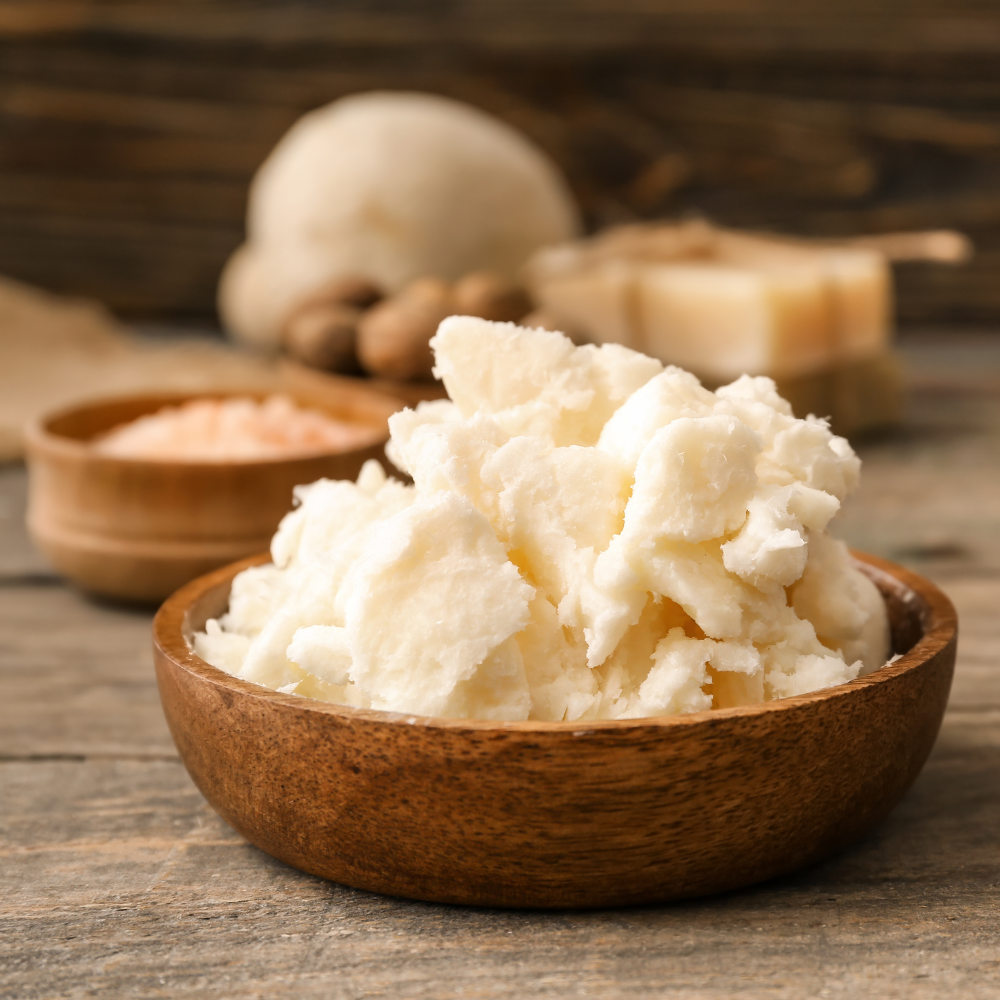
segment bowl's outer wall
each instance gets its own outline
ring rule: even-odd
[[[677,899],[744,886],[821,860],[856,840],[886,815],[917,776],[935,741],[950,688],[956,649],[954,610],[940,592],[906,571],[871,559],[900,636],[924,618],[925,638],[909,655],[869,677],[824,692],[768,705],[668,720],[602,724],[453,724],[345,709],[267,692],[201,664],[176,642],[193,597],[223,607],[232,572],[218,571],[210,588],[197,581],[162,608],[157,624],[156,665],[163,707],[179,752],[198,787],[229,824],[262,849],[297,868],[366,890],[449,903],[546,908],[611,906]]]
[[[86,589],[109,596],[136,601],[160,600],[195,576],[266,548],[282,517],[291,508],[293,487],[322,478],[355,478],[363,463],[370,458],[382,459],[387,417],[397,404],[374,393],[352,397],[352,405],[332,414],[350,419],[364,402],[359,421],[373,428],[373,443],[349,452],[257,462],[212,462],[194,463],[122,460],[83,446],[95,434],[198,393],[137,396],[96,402],[54,415],[29,428],[26,439],[30,478],[27,522],[32,537],[56,569]]]

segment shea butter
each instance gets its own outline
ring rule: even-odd
[[[882,596],[826,528],[858,481],[860,460],[819,418],[796,419],[769,378],[744,376],[712,393],[693,376],[618,344],[575,346],[560,333],[456,316],[444,320],[432,342],[436,371],[451,397],[393,415],[388,455],[414,482],[404,486],[370,461],[355,482],[322,481],[296,489],[297,507],[285,517],[271,545],[272,563],[243,571],[233,581],[228,611],[195,636],[196,653],[223,670],[278,690],[347,705],[434,716],[502,720],[578,720],[670,715],[769,701],[842,683],[882,666],[891,651]]]

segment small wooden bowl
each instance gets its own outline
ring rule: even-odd
[[[28,527],[33,540],[58,570],[88,592],[136,602],[159,602],[190,579],[267,547],[282,516],[292,507],[292,487],[321,478],[354,478],[365,460],[383,457],[383,445],[388,436],[387,418],[403,404],[379,393],[351,387],[332,400],[320,400],[294,391],[290,393],[299,403],[370,427],[370,443],[356,450],[274,460],[223,462],[191,462],[124,459],[101,454],[88,443],[95,435],[158,409],[195,398],[264,397],[262,392],[148,394],[93,402],[42,417],[27,428],[26,447],[29,469]]]
[[[164,603],[154,622],[154,651],[161,700],[175,743],[194,782],[225,820],[254,844],[298,869],[366,890],[444,903],[541,908],[598,907],[671,900],[738,888],[818,862],[851,844],[884,818],[915,779],[935,742],[950,688],[956,649],[957,619],[950,601],[928,581],[899,567],[862,554],[858,561],[885,596],[899,660],[848,684],[769,704],[665,718],[572,723],[455,721],[338,706],[276,692],[233,677],[194,656],[188,637],[225,609],[232,576],[267,557],[243,561],[192,582]]]

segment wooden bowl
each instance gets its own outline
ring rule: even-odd
[[[89,444],[93,436],[140,416],[193,398],[264,397],[260,392],[148,394],[93,402],[42,417],[27,428],[26,445],[29,470],[28,528],[34,541],[57,570],[87,591],[129,601],[158,602],[195,576],[267,548],[280,520],[292,505],[292,487],[321,478],[354,478],[365,460],[383,457],[383,445],[388,436],[387,418],[403,404],[382,394],[353,387],[332,400],[321,401],[291,392],[299,403],[370,427],[370,442],[357,450],[275,460],[223,462],[191,462],[125,459],[101,454]]]
[[[366,890],[444,903],[541,908],[598,907],[664,901],[738,888],[818,862],[851,844],[884,818],[915,779],[935,742],[949,692],[956,650],[957,619],[950,601],[927,580],[896,566],[862,554],[858,561],[886,598],[898,660],[846,685],[762,705],[651,719],[572,723],[455,721],[338,706],[281,693],[232,677],[194,656],[188,637],[225,609],[232,576],[267,557],[243,561],[192,582],[164,603],[154,622],[155,663],[163,708],[180,755],[195,783],[224,819],[252,843],[298,869]]]

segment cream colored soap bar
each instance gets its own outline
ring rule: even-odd
[[[594,239],[538,252],[527,267],[527,281],[537,303],[555,325],[596,343],[619,342],[670,363],[680,364],[716,384],[744,373],[789,379],[876,356],[886,351],[891,329],[891,277],[885,256],[874,249],[813,246],[724,230],[696,222],[675,226],[639,226],[613,230]]]
[[[644,349],[658,358],[665,358],[714,380],[729,380],[745,372],[781,376],[816,370],[829,364],[832,338],[824,282],[815,269],[800,267],[767,271],[725,266],[677,264],[641,266],[637,275],[639,335]]]

